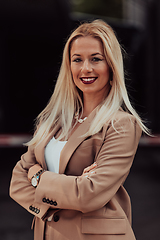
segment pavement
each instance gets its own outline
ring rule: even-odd
[[[132,202],[133,218],[133,227],[137,240],[160,240],[160,193],[160,144],[156,143],[157,144],[150,143],[146,144],[142,141],[139,147],[129,176],[126,181],[125,186],[131,197]],[[8,193],[9,189],[9,185],[13,167],[20,158],[20,157],[26,150],[25,146],[24,148],[19,145],[7,146],[4,145],[0,147],[0,152],[1,160],[2,164],[0,170],[0,182],[1,186],[0,197],[0,216],[2,216],[0,219],[0,239],[7,240],[33,240],[33,232],[30,228],[32,220],[32,215],[20,206],[10,198]]]

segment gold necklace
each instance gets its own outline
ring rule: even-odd
[[[88,118],[86,117],[82,119],[81,117],[79,120],[78,116],[79,118],[79,113],[76,113],[75,116],[75,120],[76,118],[77,122],[82,123]]]

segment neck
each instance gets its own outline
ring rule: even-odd
[[[83,99],[83,104],[84,102],[83,107],[83,116],[81,117],[88,117],[89,114],[102,102],[102,99],[92,98],[94,97],[88,97],[84,96]]]

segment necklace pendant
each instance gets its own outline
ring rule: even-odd
[[[78,119],[79,114],[77,112],[75,115],[75,118],[77,121],[78,122],[81,124],[82,123],[88,118],[86,117],[82,119],[83,118]]]
[[[84,119],[79,118],[81,119],[77,119],[78,122],[80,123],[84,122],[87,118],[86,116]]]
[[[83,119],[78,119],[78,122],[81,123],[85,120]]]

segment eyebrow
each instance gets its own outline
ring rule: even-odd
[[[104,57],[104,55],[100,53],[96,52],[98,53],[95,53],[91,54],[91,56],[100,55]],[[73,54],[72,57],[77,56],[82,56],[79,54]]]
[[[79,54],[73,54],[72,57],[77,56],[82,56]]]
[[[100,55],[104,57],[104,55],[100,53],[99,54],[98,52],[93,54],[90,56]]]

